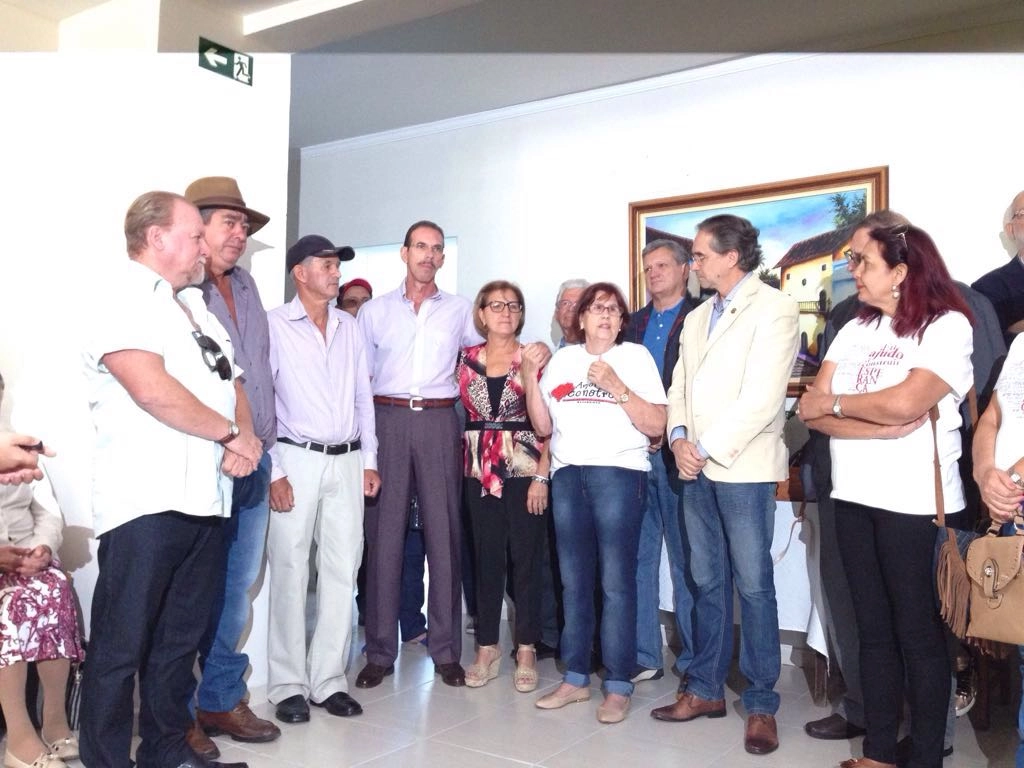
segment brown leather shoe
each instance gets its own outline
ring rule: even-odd
[[[685,722],[703,716],[711,718],[718,718],[726,716],[726,709],[725,700],[707,700],[687,691],[674,704],[657,708],[651,711],[651,716],[658,720],[674,722]]]
[[[186,741],[189,747],[197,754],[206,760],[211,761],[219,757],[221,753],[215,742],[207,735],[197,721],[193,721],[191,726],[186,733]]]
[[[848,759],[840,763],[840,768],[897,768],[896,763],[885,763],[864,757]]]
[[[241,701],[229,712],[212,712],[196,709],[197,722],[206,733],[213,735],[225,733],[231,736],[233,740],[242,742],[259,743],[272,741],[280,737],[281,731],[274,723],[257,717],[250,709],[245,701]]]
[[[744,743],[746,752],[759,755],[768,754],[776,750],[779,746],[776,721],[773,715],[767,714],[751,714],[747,719]]]
[[[385,667],[372,663],[367,663],[365,667],[359,673],[356,680],[356,686],[360,688],[372,688],[377,686],[382,682],[384,677],[394,673],[394,665],[390,665]]]

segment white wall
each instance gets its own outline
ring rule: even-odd
[[[127,258],[123,233],[124,214],[134,197],[152,188],[182,192],[191,180],[206,175],[236,176],[247,201],[272,219],[250,244],[251,264],[268,308],[282,302],[285,247],[290,56],[265,54],[258,57],[255,83],[251,88],[197,67],[196,54],[117,53],[0,54],[0,97],[5,117],[0,123],[0,207],[4,223],[0,240],[0,359],[16,423],[38,435],[59,452],[50,468],[68,525],[62,553],[88,617],[96,570],[90,506],[91,432],[78,364],[77,319],[90,311],[91,288],[112,264]],[[265,593],[257,604],[252,685],[265,683]]]
[[[884,165],[890,167],[890,204],[932,233],[956,277],[970,281],[1008,258],[999,238],[1002,214],[1014,194],[1024,187],[1024,174],[1016,151],[1024,104],[1017,96],[1024,71],[1024,55],[976,55],[829,54],[808,56],[764,56],[575,97],[303,150],[298,224],[303,232],[329,228],[353,246],[399,240],[409,222],[432,217],[459,241],[459,292],[471,298],[486,280],[501,276],[521,283],[529,306],[524,338],[550,338],[550,314],[557,285],[566,278],[610,279],[628,288],[628,202]]]

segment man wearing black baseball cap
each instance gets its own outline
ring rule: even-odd
[[[363,337],[353,317],[336,307],[340,263],[355,257],[350,246],[336,247],[326,237],[308,234],[287,251],[286,263],[297,292],[292,301],[267,313],[270,329],[270,362],[275,388],[278,439],[271,451],[270,520],[267,548],[270,581],[269,664],[268,698],[276,705],[276,717],[284,723],[308,722],[308,703],[324,707],[330,714],[343,717],[361,714],[363,708],[349,695],[346,674],[350,648],[355,577],[362,555],[363,496],[375,497],[380,487],[373,401]],[[317,543],[317,618],[307,655],[305,601],[309,575],[309,551],[314,538]]]

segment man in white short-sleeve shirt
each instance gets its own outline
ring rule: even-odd
[[[95,534],[99,537],[99,574],[93,598],[89,658],[83,681],[81,756],[86,766],[131,767],[133,692],[136,673],[140,681],[139,743],[135,757],[137,764],[156,766],[214,766],[190,750],[185,735],[191,721],[187,705],[195,653],[210,613],[214,591],[205,587],[218,578],[222,519],[230,514],[232,478],[251,474],[261,456],[227,331],[207,310],[200,291],[192,287],[202,280],[206,256],[201,215],[182,196],[152,191],[135,200],[125,218],[125,232],[130,260],[119,269],[90,316],[83,359],[96,438],[93,496]]]

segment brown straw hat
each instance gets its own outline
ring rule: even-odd
[[[249,218],[249,235],[254,234],[269,222],[269,217],[246,206],[241,194],[236,180],[230,177],[217,176],[200,178],[189,185],[184,195],[186,199],[200,209],[207,208],[223,208],[244,212]]]

